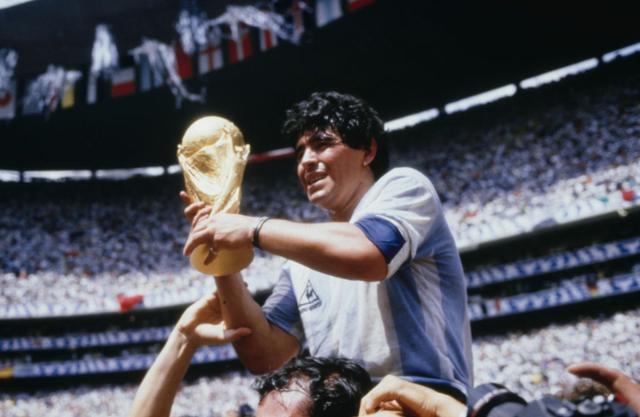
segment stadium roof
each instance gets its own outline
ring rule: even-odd
[[[584,3],[578,5],[546,0],[513,2],[501,0],[445,2],[376,0],[373,5],[313,31],[308,41],[300,46],[285,44],[192,82],[195,89],[207,85],[207,105],[187,104],[177,111],[172,97],[167,88],[54,113],[48,117],[18,117],[9,123],[0,123],[4,149],[0,156],[0,169],[92,169],[168,165],[175,163],[175,145],[188,123],[201,114],[216,113],[227,116],[240,126],[256,151],[261,152],[289,145],[279,141],[279,128],[286,106],[316,90],[334,89],[362,95],[380,110],[386,121],[449,103],[595,57],[640,41],[640,32],[630,2]],[[0,11],[0,47],[12,47],[19,53],[17,77],[29,77],[43,72],[50,63],[76,68],[87,68],[96,23],[109,23],[121,53],[137,45],[145,35],[167,42],[176,37],[174,26],[181,2],[177,0],[156,0],[92,2],[81,0],[35,0]],[[219,15],[228,4],[256,4],[249,1],[199,1],[210,18]]]
[[[48,64],[52,63],[69,68],[81,68],[89,63],[96,25],[106,22],[111,28],[121,54],[139,45],[143,37],[153,38],[168,42],[176,37],[174,27],[181,5],[180,0],[119,0],[97,1],[73,0],[32,0],[4,9],[0,9],[0,48],[7,47],[14,49],[19,53],[18,76],[34,76],[44,71]],[[227,0],[200,1],[199,6],[212,18],[223,12],[228,4],[252,4],[256,2],[244,0],[231,1]]]

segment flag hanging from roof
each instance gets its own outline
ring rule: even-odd
[[[87,84],[87,95],[86,100],[88,104],[94,104],[97,100],[97,90],[98,78],[98,74],[90,73],[88,77]]]
[[[347,5],[348,10],[350,11],[354,11],[361,8],[369,5],[373,3],[375,1],[373,0],[348,0]]]
[[[341,17],[343,13],[342,11],[341,0],[317,0],[316,5],[316,23],[317,27],[321,27]]]
[[[214,70],[222,68],[224,62],[221,41],[220,39],[215,40],[211,39],[199,52],[198,61],[199,74],[205,74]]]
[[[291,41],[296,44],[297,44],[301,41],[306,30],[315,27],[315,6],[311,6],[309,0],[292,0],[283,4],[284,9],[281,9],[281,14],[285,16],[291,35]],[[279,39],[283,39],[281,35]]]
[[[11,119],[15,117],[16,90],[16,85],[15,81],[9,81],[9,88],[4,90],[0,91],[0,119]]]
[[[150,63],[148,55],[144,54],[140,54],[137,58],[138,66],[137,65],[138,74],[137,78],[138,82],[138,91],[145,91],[162,86],[164,82],[161,72],[153,68]]]
[[[174,46],[176,65],[176,69],[178,74],[181,79],[187,79],[193,77],[193,70],[192,57],[185,52],[180,41],[174,42]]]
[[[228,43],[229,60],[231,64],[244,60],[252,55],[252,48],[250,30],[245,24],[240,22],[238,25],[238,39],[230,39]]]
[[[63,96],[62,95],[61,106],[63,108],[69,108],[75,105],[75,85],[70,83],[64,87]]]
[[[35,94],[29,94],[30,90],[31,90],[33,85],[36,83],[37,79],[29,81],[27,88],[25,92],[21,99],[22,105],[22,115],[35,115],[42,114],[44,110],[44,106],[40,96]]]
[[[259,37],[260,43],[260,50],[265,51],[274,47],[278,45],[278,39],[274,32],[267,29],[260,29]]]
[[[75,105],[76,87],[76,83],[77,79],[71,78],[67,78],[63,86],[62,96],[61,103],[60,102],[62,108],[69,108]]]
[[[136,88],[135,81],[135,71],[133,67],[128,67],[126,68],[121,68],[116,70],[112,73],[111,96],[114,97],[119,97],[132,94],[134,93]]]
[[[74,70],[67,70],[60,66],[49,65],[46,71],[30,82],[23,97],[23,115],[45,113],[47,114],[57,109],[63,96],[65,85],[70,82],[75,83],[81,76],[81,72]]]
[[[305,30],[305,12],[309,8],[305,1],[301,0],[293,0],[291,5],[290,12],[294,30],[294,37],[299,40]]]
[[[104,99],[109,96],[111,88],[111,76],[107,75],[103,75],[100,73],[95,73],[89,72],[87,75],[86,100],[87,104],[93,104]]]

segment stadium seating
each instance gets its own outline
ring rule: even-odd
[[[576,380],[564,370],[571,363],[588,360],[625,370],[635,378],[640,380],[640,369],[637,358],[637,347],[640,342],[640,310],[636,309],[606,317],[578,320],[573,324],[553,325],[525,333],[519,332],[475,338],[473,349],[476,384],[499,381],[528,400],[550,393],[554,393],[572,384]],[[0,394],[0,415],[8,417],[21,417],[33,415],[47,415],[53,417],[112,417],[125,415],[135,393],[136,385],[106,385],[101,387],[82,387],[25,395]],[[220,416],[228,410],[237,410],[241,404],[257,405],[257,394],[249,388],[253,378],[241,372],[219,374],[185,383],[177,397],[172,412],[173,417],[201,416],[206,417]]]

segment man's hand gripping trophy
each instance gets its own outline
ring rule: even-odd
[[[229,229],[228,234],[224,236],[225,230],[216,230],[217,237],[212,235],[212,230],[209,226],[217,217],[225,217],[225,213],[234,214],[239,212],[240,207],[242,179],[250,150],[250,146],[244,143],[243,135],[233,123],[221,117],[210,116],[199,119],[191,124],[184,134],[177,151],[178,159],[183,171],[186,191],[179,194],[186,206],[185,215],[190,220],[192,229],[185,248],[195,247],[189,255],[191,264],[194,268],[203,273],[216,276],[227,275],[238,272],[250,264],[253,258],[253,250],[245,236],[233,236],[238,230]],[[225,247],[221,248],[215,243],[224,237]]]

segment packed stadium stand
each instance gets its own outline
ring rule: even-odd
[[[427,174],[439,192],[448,221],[461,251],[487,242],[634,207],[640,199],[640,140],[640,118],[638,78],[634,73],[610,82],[604,73],[598,80],[559,86],[523,97],[509,110],[501,106],[472,113],[460,128],[459,116],[388,135],[393,166],[414,166]],[[176,196],[181,184],[178,175],[157,179],[138,179],[122,182],[3,185],[9,198],[2,213],[1,230],[3,284],[1,317],[60,315],[118,310],[117,294],[144,294],[146,307],[184,304],[211,290],[210,282],[192,270],[179,252],[189,231]],[[244,213],[311,221],[322,219],[323,213],[307,203],[297,187],[291,160],[250,168],[245,179],[243,207]],[[245,275],[252,290],[267,290],[278,277],[273,272],[283,260],[260,254]],[[19,305],[22,296],[29,296],[30,305]],[[172,293],[163,290],[170,285]]]

